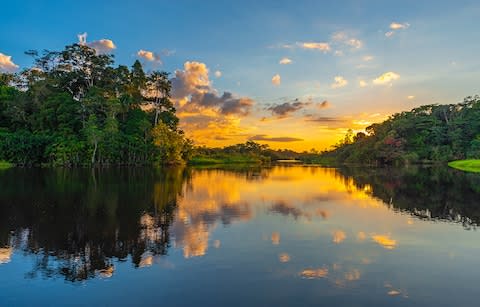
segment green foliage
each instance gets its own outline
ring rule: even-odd
[[[60,51],[45,51],[40,55],[35,51],[28,52],[34,59],[34,67],[17,74],[0,74],[0,159],[19,165],[31,165],[48,164],[70,166],[85,164],[129,164],[166,163],[179,162],[190,157],[192,149],[191,141],[185,139],[182,132],[177,129],[178,121],[173,104],[170,99],[171,85],[166,72],[145,73],[139,61],[135,61],[131,69],[125,66],[113,67],[113,55],[97,54],[95,50],[83,45],[73,44]],[[157,132],[153,134],[153,127],[160,127]],[[154,107],[143,108],[146,104]]]
[[[458,159],[471,158],[480,158],[480,96],[466,97],[462,103],[446,105],[427,105],[416,108],[408,112],[403,112],[395,114],[382,123],[372,125],[366,128],[366,134],[361,132],[352,137],[350,130],[344,141],[337,145],[332,151],[324,153],[323,157],[329,157],[341,163],[372,164],[404,164],[432,162],[445,162]]]

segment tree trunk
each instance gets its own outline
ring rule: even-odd
[[[98,145],[96,141],[94,144],[94,149],[91,160],[92,165],[95,164],[95,158]]]

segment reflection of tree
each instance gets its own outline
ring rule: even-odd
[[[465,173],[447,168],[434,166],[436,167],[412,167],[399,169],[395,168],[351,168],[343,167],[339,169],[339,173],[344,176],[345,182],[352,179],[355,185],[360,188],[371,187],[372,196],[377,197],[397,210],[404,211],[423,219],[429,219],[450,221],[462,223],[465,228],[476,227],[480,221],[480,176],[476,174]]]
[[[177,196],[181,193],[184,180],[188,173],[183,169],[155,170],[138,168],[134,169],[84,170],[80,169],[34,170],[12,169],[0,176],[0,184],[2,191],[0,198],[0,247],[9,246],[33,255],[35,264],[33,270],[26,275],[33,278],[39,274],[45,277],[64,276],[65,280],[74,281],[83,280],[98,275],[105,277],[111,276],[114,271],[112,258],[125,259],[130,255],[135,266],[145,264],[145,255],[165,255],[169,244],[169,230],[177,203]]]

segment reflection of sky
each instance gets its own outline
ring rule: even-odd
[[[147,301],[163,302],[168,305],[243,305],[288,304],[292,298],[299,305],[312,304],[341,305],[405,303],[430,305],[443,304],[465,305],[475,296],[480,250],[477,232],[467,231],[458,225],[422,221],[393,211],[379,200],[370,197],[371,187],[357,189],[352,181],[338,175],[335,170],[312,167],[279,167],[274,169],[262,180],[250,181],[235,173],[203,170],[193,172],[191,180],[179,199],[174,222],[170,229],[172,243],[167,256],[154,256],[144,253],[140,264],[141,270],[135,269],[128,261],[115,263],[110,271],[101,272],[105,278],[89,280],[80,287],[64,283],[60,280],[25,279],[19,272],[29,271],[32,264],[18,252],[7,256],[10,261],[0,264],[0,277],[9,276],[10,286],[0,282],[0,303],[10,302],[2,293],[20,296],[20,302],[29,302],[19,294],[20,289],[27,286],[39,296],[39,302],[47,302],[49,294],[60,293],[60,298],[89,303],[112,303],[119,299],[126,304],[136,304]],[[142,236],[153,239],[157,235],[151,218],[143,215],[142,223],[146,226]]]

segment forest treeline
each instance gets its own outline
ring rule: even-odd
[[[374,124],[366,128],[366,133],[360,132],[355,134],[350,130],[342,141],[337,144],[333,150],[323,153],[322,158],[339,163],[374,164],[398,164],[443,162],[462,159],[480,159],[480,96],[466,97],[463,102],[457,104],[441,105],[426,105],[393,115],[384,122]]]
[[[87,164],[144,164],[157,162],[166,163],[176,163],[187,160],[192,150],[192,144],[177,127],[179,121],[175,114],[175,109],[170,98],[171,84],[166,72],[156,71],[146,74],[138,60],[130,68],[122,65],[114,67],[113,55],[105,54],[97,54],[95,50],[84,45],[74,44],[65,47],[64,51],[45,51],[40,54],[36,51],[25,52],[33,57],[34,66],[15,74],[0,74],[0,159],[18,165],[37,165],[44,164],[69,166]]]

